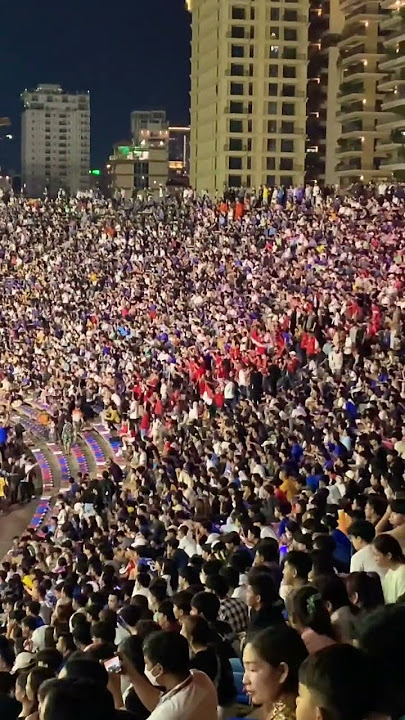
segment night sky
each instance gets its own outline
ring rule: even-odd
[[[93,167],[100,167],[106,161],[113,143],[129,137],[130,111],[137,109],[166,109],[171,124],[185,124],[189,122],[189,86],[190,18],[185,9],[185,0],[115,0],[111,2],[100,0],[69,0],[62,3],[57,0],[45,0],[35,3],[29,0],[4,3],[0,13],[0,116],[10,116],[14,141],[0,141],[0,164],[4,168],[20,170],[20,120],[21,108],[20,93],[26,88],[32,88],[41,83],[60,83],[65,90],[89,90],[91,98],[91,155]]]

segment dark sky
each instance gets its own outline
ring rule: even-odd
[[[59,83],[67,90],[90,90],[92,125],[91,144],[92,167],[100,167],[106,160],[114,142],[129,137],[129,113],[135,109],[165,109],[172,124],[189,123],[189,77],[190,19],[183,0],[67,0],[41,0],[35,3],[30,0],[9,1],[0,11],[0,116],[8,116],[12,119],[15,141],[0,141],[0,164],[4,167],[20,169],[20,118],[21,110],[20,93],[26,88],[33,88],[39,83]]]

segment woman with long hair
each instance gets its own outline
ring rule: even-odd
[[[30,704],[30,710],[27,719],[30,720],[38,720],[39,716],[39,710],[38,691],[43,682],[54,677],[54,673],[50,669],[41,667],[36,667],[29,673],[26,684],[26,690],[25,690],[27,698]]]
[[[303,640],[293,628],[281,625],[257,632],[249,641],[245,647],[243,655],[244,673],[244,683],[246,690],[254,705],[260,705],[263,720],[295,720],[295,707],[298,690],[298,672],[300,666],[307,656],[307,651]]]
[[[356,630],[358,609],[351,604],[343,579],[337,575],[326,575],[316,577],[313,583],[321,596],[323,602],[330,616],[336,639],[341,642],[352,642],[356,635]]]
[[[377,535],[373,541],[374,554],[377,565],[382,569],[387,570],[382,583],[385,601],[387,604],[396,602],[405,592],[405,559],[399,542],[392,536],[384,532],[383,534]]]
[[[306,646],[308,653],[313,653],[336,642],[336,637],[329,614],[317,589],[311,586],[306,585],[291,593],[287,601],[287,606],[289,613],[290,624],[297,630]]]
[[[357,572],[352,572],[346,579],[346,586],[350,602],[354,607],[358,608],[362,616],[367,613],[384,604],[384,596],[380,577],[377,573],[361,571]]]

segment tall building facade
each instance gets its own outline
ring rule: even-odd
[[[169,180],[172,185],[188,185],[190,173],[190,127],[185,126],[169,126]]]
[[[338,118],[341,124],[339,143],[337,173],[340,185],[344,186],[360,180],[366,182],[384,177],[388,174],[383,162],[386,154],[383,148],[388,136],[386,124],[391,119],[384,105],[384,93],[381,86],[383,75],[385,48],[383,22],[385,13],[380,0],[341,0],[341,7],[344,14],[344,25],[341,39],[339,43],[340,88],[338,100],[340,106]]]
[[[382,9],[387,13],[381,22],[381,28],[387,33],[384,40],[385,56],[378,66],[382,76],[379,83],[379,90],[385,94],[382,107],[388,114],[381,122],[378,129],[382,134],[384,139],[380,141],[379,150],[386,155],[382,163],[382,167],[390,177],[405,182],[405,0],[383,0]]]
[[[221,193],[225,187],[257,187],[262,184],[299,184],[304,181],[306,149],[308,32],[309,0],[187,0],[192,14],[191,91],[191,184],[198,190],[208,190],[211,194]]]
[[[22,115],[22,180],[26,193],[32,196],[42,195],[45,189],[52,195],[56,194],[61,187],[71,193],[88,188],[89,184],[90,158],[90,93],[66,93],[59,85],[43,84],[31,91],[25,90],[22,96],[24,109]]]

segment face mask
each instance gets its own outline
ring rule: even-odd
[[[146,666],[144,672],[145,676],[153,686],[159,686],[157,679],[158,676],[159,678],[159,674],[156,678],[153,674],[153,669],[157,666],[155,665],[151,670],[147,670]]]

